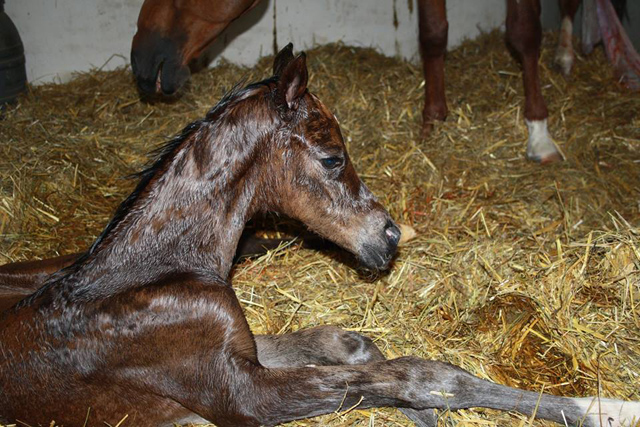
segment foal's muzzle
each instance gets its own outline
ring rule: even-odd
[[[363,243],[359,256],[360,261],[366,269],[377,270],[384,270],[388,268],[396,252],[401,235],[401,231],[391,219],[387,219],[381,232],[376,233]]]

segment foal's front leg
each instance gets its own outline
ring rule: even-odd
[[[241,404],[242,425],[275,425],[294,420],[328,414],[348,408],[396,407],[420,410],[434,408],[455,410],[474,407],[481,407],[518,412],[567,425],[620,427],[632,425],[640,418],[640,403],[594,398],[567,398],[511,388],[480,379],[457,367],[443,362],[425,360],[414,357],[404,357],[396,359],[360,365],[325,366],[294,368],[268,368],[247,365],[238,361],[233,361],[232,366],[245,368],[232,387],[234,399]],[[219,415],[215,413],[207,414],[205,407],[203,412],[195,410],[216,423]],[[233,423],[219,425],[238,425]]]
[[[380,375],[384,383],[395,396],[407,394],[399,399],[404,402],[399,409],[419,427],[436,427],[437,419],[433,409],[410,409],[426,407],[419,404],[420,396],[428,396],[426,408],[455,409],[482,407],[517,411],[528,415],[537,410],[537,416],[564,424],[571,422],[586,426],[600,426],[600,420],[608,427],[632,425],[632,419],[640,420],[640,404],[636,402],[622,402],[609,399],[581,398],[569,398],[549,396],[499,385],[476,377],[460,368],[446,363],[415,358],[405,358],[387,361],[382,353],[368,337],[332,326],[323,326],[283,335],[264,335],[255,337],[259,362],[267,368],[291,368],[311,365],[343,367],[337,365],[360,365],[365,368],[364,375],[370,372],[372,382],[376,375]],[[360,407],[379,406],[375,402],[362,400]],[[601,420],[595,415],[586,416],[587,411],[592,414],[602,409]],[[405,365],[398,371],[390,367],[397,363]],[[344,403],[342,409],[352,407]],[[373,387],[377,389],[382,385],[378,384]]]
[[[346,331],[334,326],[321,326],[281,335],[255,335],[259,362],[265,367],[270,368],[302,367],[311,365],[324,366],[363,364],[385,360],[385,358],[369,337],[364,336],[354,332]]]
[[[302,367],[311,365],[316,366],[347,365],[364,364],[387,360],[370,338],[364,336],[354,332],[346,331],[334,326],[322,326],[282,335],[263,335],[255,336],[259,361],[264,367],[271,368]],[[437,423],[437,418],[433,410],[429,409],[419,411],[408,408],[399,409],[419,427],[435,427]]]
[[[159,361],[151,357],[152,364],[162,369],[159,377],[170,381],[159,381],[144,375],[140,390],[156,388],[155,394],[169,397],[191,412],[220,426],[247,426],[274,425],[294,420],[332,413],[347,408],[397,407],[418,410],[482,407],[519,412],[562,423],[615,427],[629,425],[633,418],[640,419],[640,403],[592,398],[577,399],[546,395],[499,385],[476,377],[460,368],[446,363],[411,357],[377,361],[381,356],[368,340],[355,334],[328,329],[317,334],[320,338],[309,338],[309,333],[283,337],[258,337],[256,346],[237,298],[229,285],[215,280],[200,284],[188,277],[184,286],[161,287],[144,292],[159,292],[162,301],[179,301],[164,294],[169,289],[172,295],[181,294],[180,305],[171,310],[172,327],[168,327],[169,335],[183,334],[189,363],[183,363],[184,357]],[[340,359],[355,363],[372,360],[364,364],[321,366],[301,366],[313,362],[334,363]],[[164,346],[155,333],[151,342]],[[308,350],[309,343],[317,343],[316,350]],[[178,309],[186,310],[183,315],[175,314]],[[331,357],[328,345],[336,349]],[[182,322],[175,323],[175,318],[184,318]],[[194,311],[199,313],[195,322]],[[347,350],[340,356],[341,348]]]

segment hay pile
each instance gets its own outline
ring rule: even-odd
[[[555,36],[546,34],[541,67],[544,94],[551,112],[550,129],[568,159],[563,164],[541,167],[523,160],[527,132],[522,119],[523,93],[519,68],[505,50],[501,34],[492,32],[449,53],[447,65],[447,93],[451,116],[425,141],[420,141],[422,78],[420,66],[384,57],[371,50],[332,45],[308,51],[311,74],[310,88],[338,115],[356,169],[397,220],[414,226],[419,236],[402,248],[391,273],[377,280],[360,276],[341,255],[292,248],[237,265],[233,280],[255,333],[280,333],[328,323],[369,334],[389,357],[411,354],[455,363],[479,376],[510,385],[565,395],[595,394],[640,401],[640,96],[619,90],[601,49],[588,58],[578,58],[572,79],[566,80],[550,68]],[[270,74],[270,58],[250,70],[227,64],[195,75],[188,90],[174,103],[140,103],[128,70],[82,74],[69,84],[37,86],[0,123],[0,263],[85,250],[135,183],[121,178],[142,168],[148,151],[206,112],[242,75],[252,82]],[[393,410],[352,411],[292,425],[409,425],[404,416]],[[442,425],[549,425],[519,416],[487,410],[443,414]]]

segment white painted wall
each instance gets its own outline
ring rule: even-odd
[[[275,16],[277,45],[281,47],[292,40],[296,50],[336,41],[358,46],[371,46],[390,56],[398,56],[418,61],[417,16],[416,0],[264,0],[254,10],[231,25],[210,50],[214,61],[223,57],[232,62],[251,65],[261,56],[273,53],[274,21]],[[129,63],[129,52],[139,10],[144,0],[6,0],[5,10],[19,29],[25,47],[28,79],[33,83],[57,80],[67,80],[72,72],[98,67],[109,69]],[[455,46],[465,38],[475,37],[481,29],[486,31],[501,25],[505,15],[505,0],[449,0],[447,6],[450,25],[449,46]],[[393,24],[396,14],[397,26]]]

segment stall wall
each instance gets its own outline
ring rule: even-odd
[[[260,56],[272,54],[276,45],[281,47],[292,40],[296,49],[309,48],[315,45],[339,41],[351,45],[373,47],[387,55],[418,61],[417,16],[416,0],[263,0],[255,9],[232,24],[209,51],[214,62],[223,57],[232,62],[248,65],[254,64]],[[136,20],[143,0],[6,0],[5,10],[19,29],[25,46],[28,78],[31,82],[64,81],[75,71],[84,71],[94,67],[109,69],[129,63],[130,44],[136,29]],[[449,0],[447,6],[450,25],[449,47],[456,46],[465,38],[470,38],[501,25],[504,21],[505,0]]]

